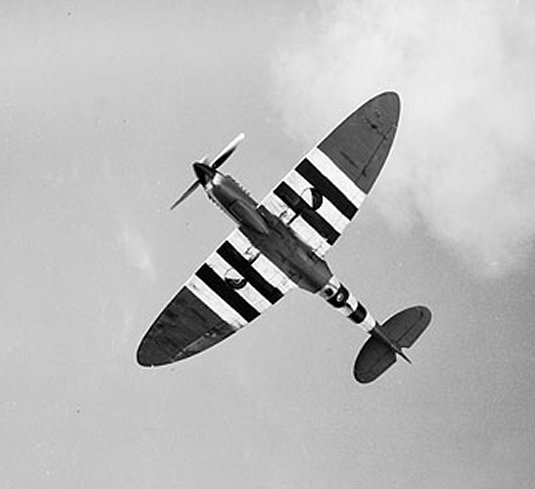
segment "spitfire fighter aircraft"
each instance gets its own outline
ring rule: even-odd
[[[354,368],[354,377],[361,383],[372,382],[395,363],[397,354],[410,363],[402,349],[412,346],[431,321],[431,312],[425,306],[416,306],[400,311],[381,325],[333,274],[325,260],[325,255],[360,209],[381,170],[392,145],[399,118],[400,105],[397,93],[386,92],[371,99],[354,112],[308,153],[259,204],[231,177],[217,170],[230,156],[245,136],[239,135],[209,164],[206,158],[193,164],[196,180],[171,208],[183,202],[197,187],[202,186],[209,197],[239,225],[189,279],[156,319],[140,343],[137,354],[138,363],[143,366],[160,366],[190,357],[220,342],[252,321],[291,290],[300,288],[319,296],[370,335],[357,357]]]

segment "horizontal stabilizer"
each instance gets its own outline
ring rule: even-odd
[[[354,368],[354,375],[356,380],[361,383],[367,383],[373,381],[383,373],[396,362],[396,352],[404,357],[401,348],[407,348],[413,345],[429,324],[431,320],[431,312],[426,306],[416,306],[403,310],[390,318],[382,325],[378,325],[371,331],[372,337],[367,340],[357,357]]]
[[[357,381],[361,383],[368,383],[374,380],[378,377],[396,362],[396,354],[389,346],[379,339],[371,337],[366,342],[357,357],[354,368],[354,375]]]
[[[381,327],[382,331],[401,348],[411,347],[427,327],[431,319],[431,312],[426,306],[415,306],[404,310],[396,314],[387,320]]]

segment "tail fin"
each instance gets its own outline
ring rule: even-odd
[[[396,362],[396,352],[408,360],[402,352],[400,348],[407,348],[413,345],[429,324],[431,320],[431,311],[424,306],[416,306],[401,311],[389,319],[382,325],[378,325],[369,333],[373,336],[364,344],[357,357],[354,368],[354,375],[356,380],[361,383],[369,383],[377,378]]]

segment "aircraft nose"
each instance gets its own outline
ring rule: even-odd
[[[215,171],[207,165],[203,163],[197,162],[193,164],[194,171],[196,175],[199,182],[204,186],[209,181],[213,178]]]

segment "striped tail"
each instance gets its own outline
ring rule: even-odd
[[[428,326],[431,320],[431,312],[426,306],[415,306],[401,311],[382,324],[378,323],[366,309],[336,277],[332,276],[326,285],[319,291],[319,295],[348,318],[363,328],[371,336],[364,345],[360,351],[355,362],[354,371],[354,378],[361,383],[369,383],[381,375],[396,362],[396,354],[409,363],[412,363],[401,349],[411,347]]]
[[[368,333],[375,327],[377,323],[370,313],[366,309],[362,303],[358,301],[344,285],[333,275],[324,287],[319,291],[319,295],[346,317],[363,328]]]

